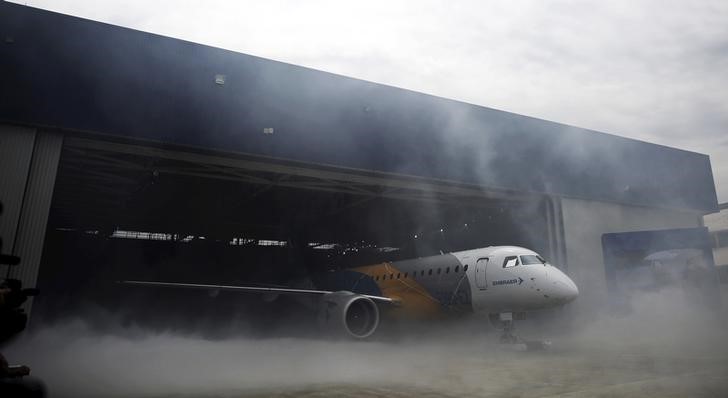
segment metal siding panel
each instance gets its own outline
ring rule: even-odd
[[[505,112],[164,37],[0,1],[0,33],[14,39],[0,46],[0,86],[0,120],[121,136],[203,148],[476,184],[492,189],[498,188],[612,202],[713,211],[718,210],[715,186],[707,156]],[[225,85],[215,84],[215,74],[226,74]],[[274,128],[274,134],[263,134],[263,128]],[[46,63],[36,62],[41,54]]]
[[[3,212],[0,216],[0,237],[2,241],[2,252],[10,255],[14,243],[24,195],[36,134],[34,129],[4,125],[0,125],[0,200],[3,205]],[[6,266],[0,265],[0,276],[5,276],[7,271]]]
[[[63,140],[63,135],[45,132],[39,132],[36,138],[27,186],[21,211],[18,229],[13,252],[22,259],[20,265],[11,269],[11,276],[21,280],[24,286],[30,287],[36,284],[42,255],[47,223]],[[25,307],[26,311],[30,311],[30,303]]]

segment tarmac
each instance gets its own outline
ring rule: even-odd
[[[725,334],[720,330],[692,335],[682,330],[661,334],[643,329],[638,337],[630,331],[559,336],[546,351],[525,351],[522,346],[497,345],[494,333],[459,333],[384,341],[362,342],[330,341],[322,339],[283,338],[257,340],[238,338],[213,340],[167,333],[127,332],[123,335],[96,333],[79,323],[46,330],[26,339],[6,352],[11,360],[23,359],[46,384],[51,397],[151,397],[155,398],[274,397],[642,397],[728,397],[728,349],[722,341]]]
[[[430,379],[412,382],[396,381],[372,385],[350,384],[321,384],[281,389],[277,388],[246,392],[229,396],[244,397],[333,397],[337,396],[368,397],[642,397],[650,396],[669,397],[728,397],[728,362],[724,356],[702,356],[687,358],[651,354],[600,350],[584,352],[535,353],[509,355],[481,356],[475,355],[448,361],[443,372],[430,374]]]

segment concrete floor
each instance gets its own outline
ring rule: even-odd
[[[152,335],[138,330],[112,334],[98,334],[82,324],[69,324],[42,331],[6,350],[6,356],[13,362],[25,362],[33,368],[34,375],[45,380],[51,397],[153,397],[157,398],[188,397],[449,397],[539,397],[562,396],[585,397],[728,397],[728,349],[723,342],[723,329],[691,335],[675,328],[641,329],[639,336],[630,330],[611,329],[606,333],[589,332],[555,339],[549,351],[529,352],[493,343],[496,335],[463,331],[383,342],[340,342],[291,338],[256,340],[242,339],[211,340],[165,333]]]
[[[554,354],[500,358],[496,363],[480,358],[466,358],[448,363],[445,371],[421,379],[380,381],[363,383],[319,383],[296,385],[223,389],[211,388],[209,392],[189,393],[180,392],[168,394],[150,395],[157,397],[334,397],[348,396],[353,397],[596,397],[728,397],[728,360],[716,357],[686,358],[657,357],[635,354],[594,352],[590,355]],[[149,396],[142,394],[134,396]]]
[[[601,349],[536,353],[505,350],[487,355],[475,351],[469,356],[446,359],[441,372],[433,372],[432,367],[422,366],[422,377],[367,384],[322,384],[285,388],[270,388],[230,395],[238,397],[331,397],[337,396],[368,397],[549,397],[553,396],[580,397],[643,397],[648,396],[671,397],[728,397],[728,356],[703,354],[687,356],[656,352],[612,349]],[[417,374],[419,369],[415,364],[412,373]]]

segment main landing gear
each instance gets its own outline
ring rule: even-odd
[[[525,340],[516,334],[515,327],[514,313],[497,313],[495,314],[489,314],[489,321],[494,328],[501,331],[501,335],[499,337],[499,342],[502,344],[523,345],[527,351],[543,350],[548,348],[552,344],[548,341],[542,340]],[[520,319],[525,319],[525,317],[521,317]]]

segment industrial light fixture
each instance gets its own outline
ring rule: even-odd
[[[273,134],[274,132],[274,128],[270,127],[267,127],[263,129],[263,133],[266,134]]]
[[[215,83],[219,85],[224,85],[226,80],[226,76],[222,74],[219,74],[215,75]]]

